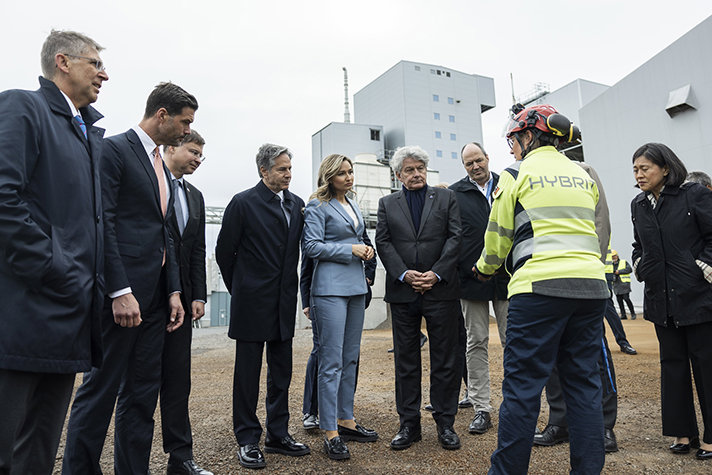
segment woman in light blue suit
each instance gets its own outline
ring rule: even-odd
[[[318,402],[320,413],[320,428],[325,430],[324,449],[330,458],[337,460],[350,458],[350,454],[344,442],[351,440],[365,442],[377,440],[379,434],[355,423],[353,409],[356,368],[360,350],[360,343],[364,317],[365,295],[367,291],[363,262],[374,257],[374,249],[364,244],[362,238],[364,222],[357,204],[346,196],[353,186],[353,165],[348,157],[334,154],[325,158],[320,165],[317,189],[306,206],[303,242],[303,254],[315,260],[311,288],[310,316],[319,336]]]

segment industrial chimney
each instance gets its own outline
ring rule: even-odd
[[[344,107],[345,107],[344,114],[344,123],[350,123],[349,99],[348,92],[348,80],[347,69],[344,67],[342,67],[344,74],[344,92],[345,96]]]

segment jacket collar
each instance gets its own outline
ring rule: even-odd
[[[42,77],[39,77],[40,91],[45,97],[52,111],[58,114],[66,116],[71,119],[72,116],[70,108],[61,92],[55,83]],[[88,128],[104,116],[91,106],[79,108],[85,123]]]

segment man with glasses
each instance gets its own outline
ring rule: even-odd
[[[179,265],[182,290],[181,300],[186,313],[186,322],[175,331],[165,335],[162,364],[160,399],[161,419],[164,451],[169,454],[167,475],[213,475],[209,471],[202,469],[195,463],[192,449],[193,443],[188,408],[191,380],[191,357],[192,321],[198,321],[205,313],[206,289],[205,242],[205,208],[203,196],[199,190],[184,179],[186,175],[192,175],[204,160],[203,149],[206,140],[196,131],[192,129],[179,146],[164,146],[165,161],[172,175],[175,195],[173,216],[167,222],[175,244],[176,258]]]
[[[101,345],[98,322],[103,298],[103,221],[101,217],[101,187],[98,167],[104,130],[92,125],[103,116],[89,105],[96,101],[103,82],[109,80],[98,55],[103,48],[92,39],[77,32],[53,30],[44,42],[41,55],[42,76],[38,91],[11,90],[0,94],[0,246],[3,250],[0,260],[0,286],[3,292],[3,329],[0,333],[0,473],[52,473],[58,445],[77,372],[84,372],[101,363]]]

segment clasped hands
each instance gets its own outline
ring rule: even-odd
[[[365,261],[371,260],[374,256],[375,252],[373,248],[364,244],[352,244],[352,254],[357,257]]]
[[[136,299],[132,293],[128,293],[112,299],[112,309],[115,323],[120,326],[130,328],[139,326],[142,322],[140,308]],[[182,325],[184,317],[184,310],[180,300],[180,293],[174,293],[169,296],[169,322],[166,328],[168,332],[173,332]]]
[[[412,287],[418,293],[422,294],[431,289],[439,280],[436,274],[431,270],[423,273],[413,270],[407,270],[403,278],[403,281]]]

